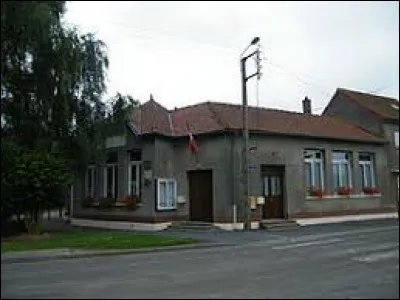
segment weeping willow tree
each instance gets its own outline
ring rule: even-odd
[[[59,162],[68,162],[68,168],[73,174],[85,168],[87,163],[97,155],[96,149],[101,139],[97,126],[104,123],[105,113],[105,105],[102,101],[106,88],[105,81],[108,62],[105,44],[93,34],[80,32],[74,27],[65,23],[63,17],[66,10],[66,1],[1,1],[1,124],[2,142],[15,144],[27,157],[38,160],[44,170],[49,163],[49,168],[64,169],[59,166]],[[13,172],[12,164],[8,169],[2,172],[2,187],[4,178],[7,187],[16,186],[15,180],[18,176],[7,176]],[[42,188],[42,192],[34,195],[20,195],[20,190],[18,197],[32,200],[49,197]],[[52,191],[51,198],[62,192],[61,185],[67,184],[68,176],[62,176],[64,183],[58,182]],[[43,182],[37,183],[25,182],[26,186],[39,187],[49,183]],[[13,193],[2,192],[2,199],[12,199]],[[17,169],[23,173],[23,166],[19,165]],[[31,175],[24,178],[30,178],[34,181],[36,177]],[[11,151],[4,151],[5,155],[12,155]],[[37,178],[50,178],[49,174]]]

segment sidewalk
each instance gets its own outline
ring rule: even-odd
[[[392,213],[370,214],[351,215],[339,216],[326,217],[314,218],[303,218],[293,219],[301,226],[316,225],[321,224],[325,224],[338,223],[356,221],[381,220],[379,219],[391,219],[398,218],[398,212],[394,212]]]
[[[157,247],[149,248],[127,249],[97,250],[87,250],[63,248],[63,249],[40,250],[8,252],[1,254],[1,263],[20,263],[44,261],[52,260],[77,258],[113,255],[121,255],[145,253],[158,252],[163,252],[185,250],[210,248],[228,246],[231,244],[223,243],[200,243],[195,244],[171,246]]]

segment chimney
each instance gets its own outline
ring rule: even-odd
[[[303,106],[303,113],[306,114],[312,114],[311,104],[311,100],[308,98],[306,96],[302,102]]]

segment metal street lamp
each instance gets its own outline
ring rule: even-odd
[[[251,42],[245,49],[241,54],[240,59],[241,76],[242,92],[242,103],[243,113],[242,117],[243,125],[243,138],[244,142],[243,157],[243,169],[244,197],[244,201],[246,214],[244,226],[245,229],[251,229],[251,208],[250,201],[249,178],[249,139],[248,116],[247,86],[247,81],[251,78],[255,76],[260,76],[260,68],[258,67],[256,72],[248,76],[246,74],[246,63],[247,59],[255,55],[259,56],[259,49],[258,49],[246,56],[243,56],[244,54],[250,47],[259,43],[260,39],[259,37],[255,37]],[[256,62],[259,64],[259,61]]]

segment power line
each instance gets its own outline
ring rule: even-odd
[[[136,26],[129,25],[125,23],[117,21],[109,21],[108,24],[114,25],[128,32],[128,36],[141,37],[145,39],[156,41],[157,37],[164,39],[176,40],[185,41],[194,44],[206,45],[209,46],[234,53],[238,53],[237,49],[234,48],[203,41],[202,42],[191,39],[186,37],[182,35],[178,35],[159,31],[140,28]]]
[[[237,49],[230,47],[219,45],[213,43],[196,41],[180,35],[176,35],[168,33],[162,32],[158,32],[132,26],[122,22],[114,21],[109,21],[108,23],[121,28],[126,31],[125,35],[129,37],[136,37],[152,41],[157,42],[158,38],[165,39],[180,41],[180,42],[185,41],[191,43],[192,45],[195,44],[217,48],[224,51],[230,52],[236,56],[238,52]],[[288,75],[304,85],[314,88],[316,88],[329,97],[332,96],[325,89],[305,79],[294,72],[287,69],[276,63],[274,63],[269,60],[265,56],[260,59],[267,61],[270,66],[278,70],[283,74]],[[257,106],[259,106],[259,84],[257,80],[257,88],[256,92]],[[261,46],[263,50],[266,47]]]
[[[366,92],[372,94],[376,94],[388,89],[389,88],[393,86],[393,84],[388,84],[381,86],[379,88]]]

